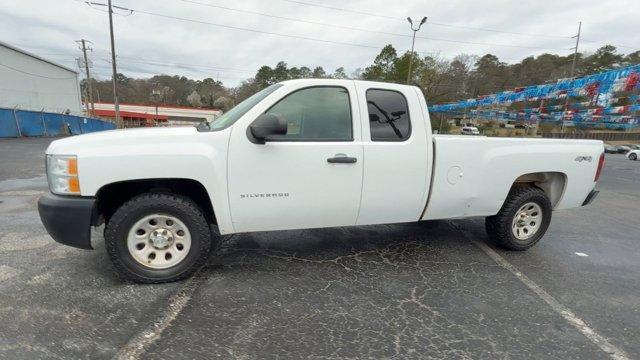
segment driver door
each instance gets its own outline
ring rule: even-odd
[[[288,84],[278,91],[275,103],[259,113],[273,114],[285,118],[288,124],[286,135],[274,135],[264,144],[251,143],[247,135],[247,131],[256,114],[234,126],[230,140],[228,160],[228,191],[232,221],[236,232],[294,229],[354,225],[358,215],[362,184],[363,154],[357,98],[352,81],[343,81],[338,87],[334,81],[325,86],[304,87],[300,84]],[[349,162],[334,162],[338,158],[350,157]]]

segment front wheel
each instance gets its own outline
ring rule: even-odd
[[[637,154],[635,153],[633,153],[629,155],[629,159],[632,160],[637,160]]]
[[[544,235],[550,223],[552,209],[550,201],[546,195],[541,189],[531,186],[517,186],[512,189],[498,214],[486,218],[485,223],[485,227],[490,240],[497,245],[506,249],[522,251],[529,248],[538,242]]]
[[[209,225],[198,206],[188,198],[172,194],[148,193],[136,197],[128,201],[114,213],[106,227],[105,236],[105,245],[114,266],[120,275],[136,282],[147,283],[159,283],[180,280],[191,275],[206,262],[212,245],[212,237]]]

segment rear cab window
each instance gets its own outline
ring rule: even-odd
[[[411,131],[411,125],[407,100],[403,94],[395,90],[379,89],[367,89],[366,96],[369,119],[370,132],[372,141],[405,141],[410,137]]]

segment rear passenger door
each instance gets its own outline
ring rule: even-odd
[[[356,82],[360,104],[367,104],[361,117],[364,158],[363,185],[361,204],[357,224],[361,225],[368,224],[418,221],[427,201],[432,157],[432,148],[431,139],[425,124],[429,120],[424,101],[417,88],[402,85],[384,84],[384,88],[374,83]]]

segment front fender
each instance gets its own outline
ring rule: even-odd
[[[87,197],[94,197],[102,187],[114,183],[135,180],[180,178],[193,180],[202,184],[208,192],[221,234],[233,233],[233,227],[230,216],[227,193],[226,172],[226,163],[229,131],[181,134],[162,139],[128,137],[128,141],[115,144],[96,144],[92,148],[71,149],[78,157],[78,167],[81,195]]]

